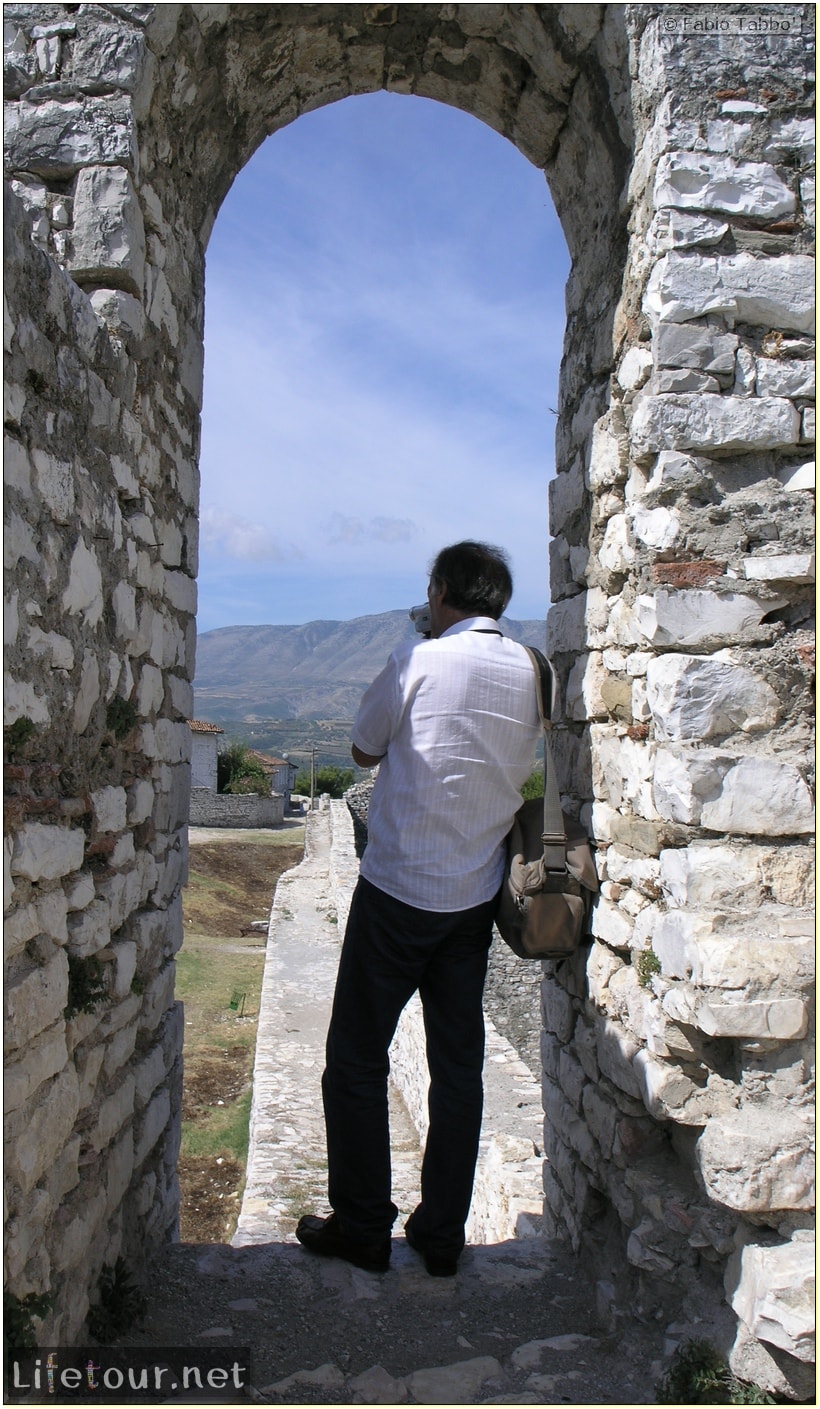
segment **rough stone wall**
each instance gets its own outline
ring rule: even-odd
[[[245,828],[272,827],[282,822],[284,817],[284,799],[281,795],[237,794],[218,794],[209,789],[191,786],[189,821],[191,825],[200,826]]]
[[[591,952],[546,974],[543,992],[548,1221],[558,1231],[594,1248],[613,1229],[632,1267],[680,1287],[723,1275],[741,1326],[737,1363],[788,1385],[808,1352],[804,1303],[778,1288],[802,1279],[807,1215],[808,897],[809,444],[813,435],[809,237],[813,180],[808,101],[810,10],[797,4],[766,10],[778,34],[742,31],[742,7],[720,6],[721,32],[696,29],[709,7],[558,5],[64,5],[6,5],[6,168],[30,232],[11,200],[6,329],[10,554],[6,725],[14,726],[9,829],[11,1140],[7,1170],[12,1292],[52,1288],[56,1307],[43,1338],[74,1335],[103,1262],[173,1231],[180,1032],[172,982],[185,854],[194,624],[205,245],[223,195],[265,135],[322,103],[380,88],[447,101],[490,123],[546,173],[572,256],[552,514],[550,647],[566,683],[567,727],[554,738],[565,792],[593,823],[604,883]],[[67,971],[96,950],[110,961],[106,1004],[66,1022]]]
[[[134,421],[135,368],[97,321],[86,294],[30,240],[28,220],[13,195],[6,203],[6,561],[7,565],[5,711],[7,756],[5,814],[5,1190],[8,1214],[5,1272],[13,1295],[51,1291],[54,1304],[42,1330],[50,1344],[70,1339],[82,1324],[102,1268],[174,1232],[178,1200],[175,1171],[180,1111],[182,1015],[174,999],[174,953],[180,942],[179,888],[185,874],[188,763],[189,670],[193,643],[193,581],[180,570],[185,508],[160,485],[161,450]],[[146,466],[156,457],[154,492],[137,481],[137,451]],[[97,981],[105,995],[87,1012]]]
[[[547,648],[565,670],[567,726],[554,736],[563,788],[570,797],[595,799],[581,810],[598,844],[601,884],[590,951],[548,969],[543,983],[547,1226],[591,1247],[602,1244],[613,1209],[630,1264],[654,1281],[645,1305],[657,1298],[658,1280],[687,1290],[694,1315],[714,1274],[741,1321],[731,1356],[738,1372],[788,1393],[808,1392],[804,1362],[813,1359],[811,1045],[813,763],[811,749],[814,377],[812,237],[814,161],[805,16],[798,6],[765,13],[786,27],[777,41],[737,33],[741,10],[723,6],[728,35],[693,31],[698,6],[675,11],[636,6],[629,12],[636,123],[627,279],[615,322],[616,364],[587,415],[563,382],[557,478],[550,487],[553,572]]]

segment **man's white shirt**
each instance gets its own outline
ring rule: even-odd
[[[504,841],[521,801],[520,790],[532,771],[540,726],[532,661],[522,646],[502,636],[493,618],[473,617],[451,626],[439,639],[411,641],[398,647],[363,697],[353,729],[352,742],[365,754],[382,757],[368,813],[368,839],[360,874],[384,892],[412,906],[438,912],[460,911],[491,899],[501,885],[504,863]]]

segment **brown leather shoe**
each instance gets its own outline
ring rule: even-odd
[[[391,1242],[389,1235],[373,1244],[351,1238],[342,1232],[335,1214],[325,1218],[308,1214],[301,1217],[296,1229],[296,1237],[308,1250],[323,1256],[340,1258],[362,1269],[374,1272],[385,1272],[390,1268]]]

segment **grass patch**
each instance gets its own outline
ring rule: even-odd
[[[249,1122],[252,1092],[248,1085],[233,1103],[215,1107],[206,1124],[193,1121],[183,1123],[182,1154],[196,1158],[232,1158],[244,1166],[247,1160],[249,1140]]]
[[[220,833],[190,842],[189,883],[183,893],[184,943],[177,956],[177,995],[184,1005],[185,1025],[182,1137],[179,1169],[182,1195],[181,1234],[186,1241],[220,1241],[230,1238],[239,1207],[248,1150],[253,1067],[265,953],[264,934],[242,935],[250,921],[267,917],[278,877],[302,859],[304,831],[290,828],[284,832]]]

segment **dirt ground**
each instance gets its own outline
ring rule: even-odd
[[[266,932],[249,931],[250,921],[267,919],[278,876],[301,861],[304,846],[289,834],[272,837],[270,833],[191,829],[190,839],[190,881],[183,894],[185,936],[204,935],[225,941],[221,947],[231,950],[264,951]],[[208,1243],[227,1241],[233,1232],[245,1176],[245,1165],[223,1156],[182,1155],[178,1165],[181,1196],[180,1231],[183,1242]],[[239,1044],[190,1047],[185,1056],[182,1120],[195,1123],[206,1121],[215,1107],[236,1102],[249,1087],[252,1079],[256,1015],[239,1018],[249,1040]]]

